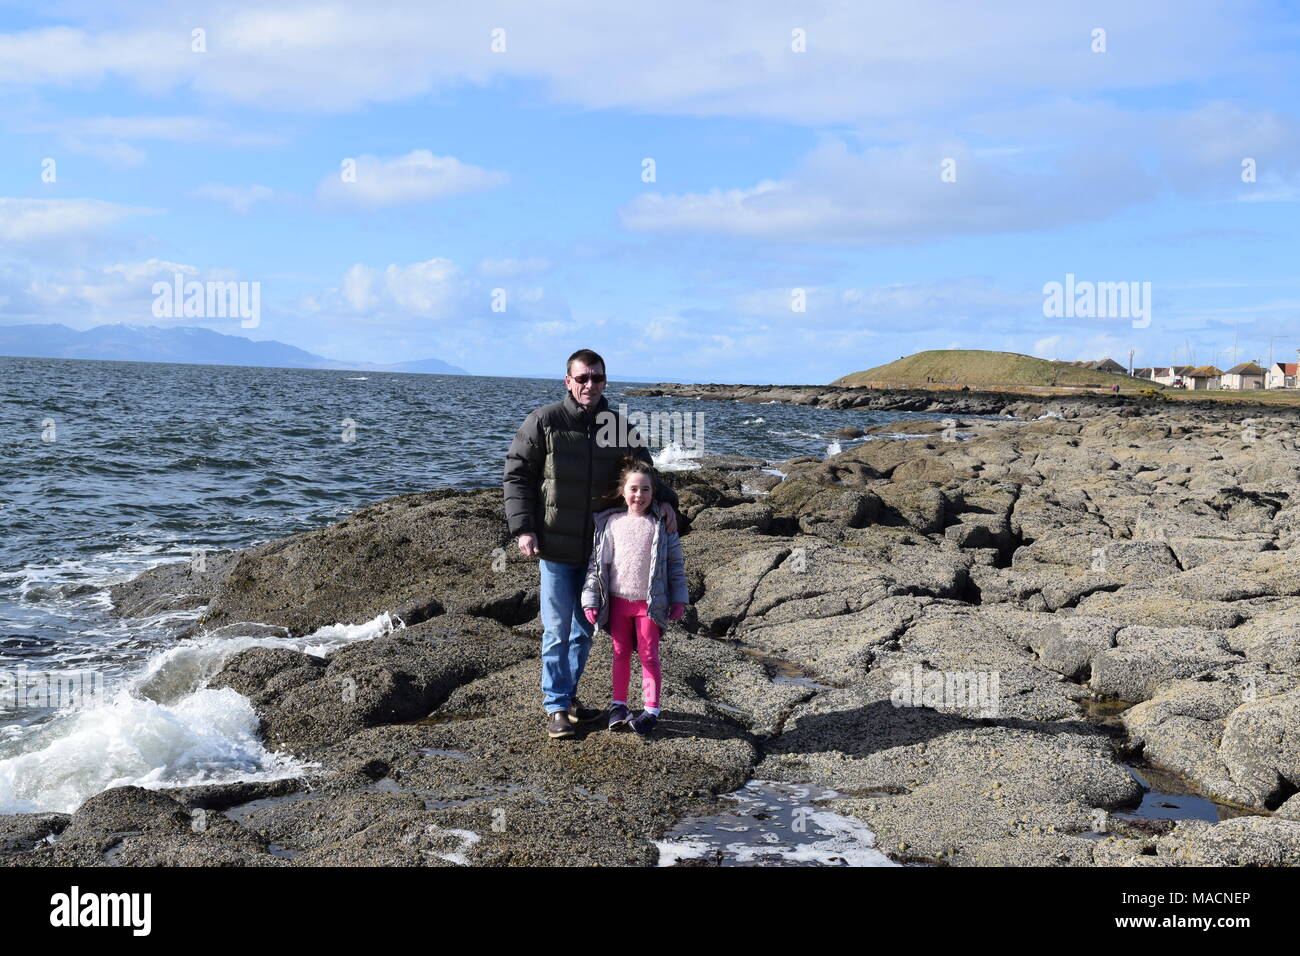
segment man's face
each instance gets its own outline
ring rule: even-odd
[[[579,360],[575,360],[565,379],[566,387],[575,400],[582,406],[590,408],[598,402],[605,387],[604,369],[600,362],[593,366],[588,366]]]

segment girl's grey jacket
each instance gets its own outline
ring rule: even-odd
[[[666,628],[671,604],[689,604],[689,596],[684,564],[684,555],[678,534],[665,531],[658,501],[651,501],[650,512],[656,520],[652,543],[648,614],[662,630]],[[625,504],[599,512],[594,516],[595,526],[592,550],[581,600],[583,608],[596,608],[598,612],[596,625],[607,630],[610,601],[609,579],[613,552],[613,539],[607,528],[609,519],[616,514],[628,512]]]

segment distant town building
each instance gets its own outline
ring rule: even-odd
[[[1298,367],[1300,369],[1300,363],[1279,363],[1274,363],[1268,370],[1266,376],[1266,388],[1297,388]]]
[[[1127,375],[1127,368],[1109,358],[1105,358],[1101,360],[1088,361],[1080,360],[1071,361],[1061,360],[1052,360],[1057,363],[1090,370],[1113,373],[1123,374]]]
[[[1135,374],[1136,377],[1146,378],[1158,384],[1171,386],[1176,383],[1187,387],[1191,387],[1187,380],[1188,376],[1194,369],[1190,366],[1173,366],[1169,367],[1154,367],[1150,369],[1143,369],[1138,371],[1146,374]]]
[[[1221,387],[1239,390],[1246,390],[1263,389],[1265,386],[1266,370],[1252,362],[1245,362],[1237,365],[1222,374]]]
[[[1223,371],[1212,365],[1207,365],[1192,369],[1184,376],[1183,380],[1186,387],[1196,390],[1218,389],[1222,383]]]

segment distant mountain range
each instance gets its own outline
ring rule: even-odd
[[[166,327],[117,323],[80,331],[58,324],[29,324],[0,326],[0,356],[79,359],[290,368],[467,375],[472,374],[435,358],[387,364],[331,360],[274,340],[256,341],[199,327]],[[616,381],[641,382],[680,382],[685,380],[663,377],[614,376]],[[509,376],[513,377],[563,380],[562,371]]]
[[[58,324],[31,324],[0,326],[0,355],[49,358],[63,358],[216,365],[466,375],[467,371],[437,359],[427,359],[388,364],[331,360],[274,340],[256,341],[199,327],[164,327],[118,323],[80,331]]]

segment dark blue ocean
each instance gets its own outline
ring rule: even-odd
[[[270,643],[319,651],[384,632],[390,621],[330,628],[301,639],[177,640],[173,635],[201,612],[193,611],[125,621],[109,617],[108,586],[158,564],[188,559],[194,551],[241,548],[322,526],[385,497],[443,487],[500,489],[504,454],[528,411],[564,396],[562,374],[554,380],[0,357],[0,782],[0,812],[72,809],[94,792],[125,783],[152,786],[283,776],[301,771],[292,761],[262,749],[250,705],[233,691],[212,691],[203,686],[228,655],[249,645]],[[837,450],[827,432],[845,425],[903,421],[935,414],[873,412],[626,396],[638,384],[611,382],[605,394],[611,404],[643,412],[704,413],[703,451],[779,460]],[[4,689],[49,673],[68,673],[99,695],[86,704],[58,709]],[[651,448],[661,469],[693,467],[690,455],[672,446]]]

